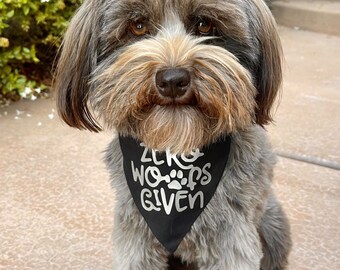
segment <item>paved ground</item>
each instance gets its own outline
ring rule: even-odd
[[[61,124],[53,110],[54,105],[52,100],[40,100],[33,103],[26,101],[17,103],[0,111],[0,269],[88,269],[103,270],[110,269],[111,262],[110,255],[111,244],[112,210],[114,195],[109,185],[107,173],[101,160],[103,151],[112,134],[92,134],[71,129]],[[340,38],[282,28],[280,30],[286,57],[286,73],[281,105],[276,115],[276,125],[268,128],[274,147],[281,156],[275,171],[275,188],[291,220],[294,245],[290,260],[290,270],[327,270],[340,269],[340,78]]]
[[[340,36],[340,30],[339,26],[340,18],[340,0],[272,0],[272,11],[278,23],[289,27],[295,27],[306,30]]]

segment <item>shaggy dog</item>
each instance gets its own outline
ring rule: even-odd
[[[271,188],[275,159],[263,127],[272,121],[271,109],[281,85],[281,46],[274,20],[266,4],[261,0],[85,0],[71,22],[62,45],[54,85],[57,92],[57,104],[60,116],[70,126],[97,132],[104,128],[117,131],[119,136],[115,137],[106,152],[106,160],[116,197],[113,239],[114,243],[114,270],[164,270],[169,268],[169,258],[175,257],[202,270],[281,270],[286,268],[291,244],[288,222]],[[170,268],[174,265],[172,258]]]

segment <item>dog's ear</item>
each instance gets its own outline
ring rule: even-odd
[[[53,85],[56,93],[57,107],[60,117],[69,125],[81,129],[86,129],[97,132],[101,130],[100,126],[93,117],[88,106],[88,97],[90,77],[97,60],[98,35],[99,29],[99,6],[101,1],[95,0],[86,0],[72,19],[68,28],[61,46],[59,58]]]
[[[256,99],[257,104],[256,119],[257,124],[262,126],[272,121],[271,108],[281,88],[282,78],[282,51],[281,42],[277,30],[276,23],[269,9],[262,0],[255,0],[254,3],[257,8],[255,17],[258,17],[254,24],[256,35],[260,45],[260,51],[259,64],[256,75],[257,83],[257,89],[258,91]]]

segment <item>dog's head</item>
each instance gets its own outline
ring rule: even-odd
[[[70,23],[63,43],[55,80],[58,109],[63,120],[71,126],[92,131],[101,131],[100,121],[107,127],[117,129],[119,133],[141,139],[148,147],[162,150],[168,148],[174,152],[186,152],[212,142],[222,135],[246,128],[255,123],[265,125],[271,121],[270,111],[281,83],[281,47],[274,20],[269,10],[262,0],[86,0]]]

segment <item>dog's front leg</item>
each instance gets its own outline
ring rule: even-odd
[[[146,227],[142,226],[138,226],[138,222],[136,222],[135,226],[128,226],[123,222],[120,223],[116,222],[113,233],[113,270],[167,270],[167,254],[153,238]]]
[[[253,224],[247,224],[244,220],[229,225],[221,226],[218,231],[213,234],[208,233],[205,238],[203,247],[200,247],[200,250],[198,254],[198,265],[200,270],[260,270],[260,261],[262,257],[262,251],[259,236]]]

